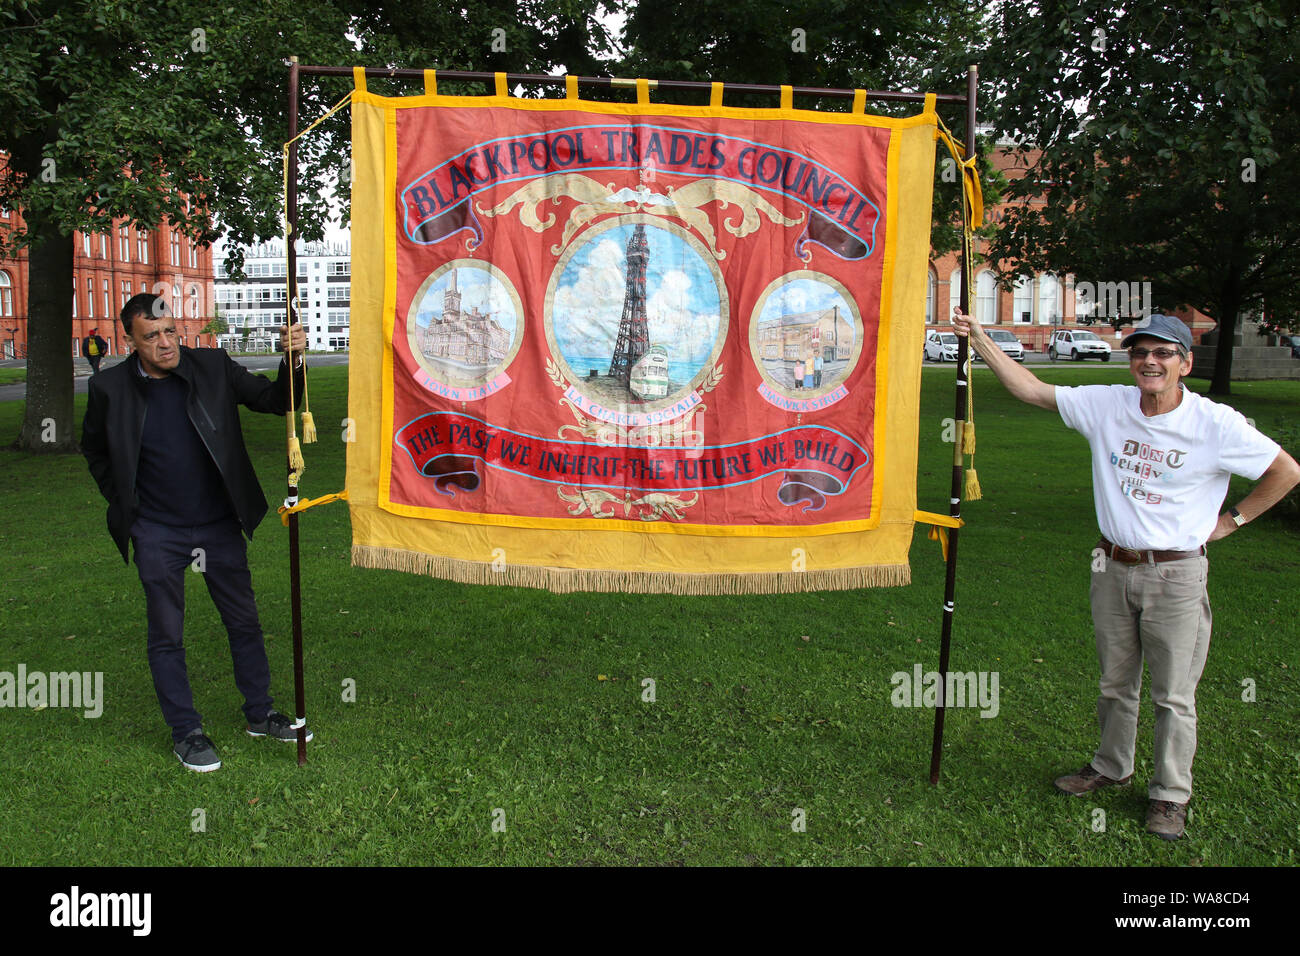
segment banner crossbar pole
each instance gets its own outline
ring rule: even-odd
[[[511,85],[563,85],[566,81],[566,75],[505,73],[506,82]],[[423,80],[426,71],[421,69],[365,67],[366,78],[395,78]],[[683,80],[649,80],[650,88],[709,92],[713,86],[712,82]],[[614,89],[633,88],[636,80],[614,77],[578,76],[576,80],[579,85]],[[437,70],[438,80],[494,82],[497,73],[477,71]],[[926,93],[866,90],[866,99],[899,102],[924,102]],[[853,89],[792,86],[793,94],[852,99],[858,92]],[[336,76],[353,76],[353,67],[298,65],[298,75]],[[781,93],[780,85],[737,83],[725,83],[727,92],[744,93]],[[967,105],[967,96],[957,94],[935,94],[936,102]]]

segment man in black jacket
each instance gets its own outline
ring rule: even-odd
[[[219,769],[221,763],[194,707],[182,639],[186,568],[200,571],[228,632],[237,686],[244,697],[248,734],[296,741],[296,727],[271,707],[269,667],[252,589],[245,544],[267,511],[267,503],[243,443],[237,404],[261,412],[283,415],[289,407],[290,378],[295,400],[302,396],[304,333],[301,324],[292,325],[293,371],[282,360],[276,381],[249,373],[222,350],[179,347],[174,319],[161,297],[140,293],[125,304],[120,319],[135,351],[127,360],[91,378],[81,444],[91,472],[108,503],[108,528],[126,561],[130,540],[146,598],[148,622],[148,659],[164,719],[171,728],[176,756],[187,768],[201,772]],[[289,331],[281,328],[281,349],[289,344]]]

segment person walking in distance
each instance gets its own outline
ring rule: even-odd
[[[103,357],[107,350],[107,342],[97,334],[97,327],[91,329],[82,343],[82,352],[92,370],[92,375],[97,374]]]

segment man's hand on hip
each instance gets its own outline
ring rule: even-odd
[[[1255,519],[1272,507],[1300,483],[1300,465],[1284,450],[1280,449],[1274,460],[1265,471],[1249,494],[1238,503],[1236,510],[1241,519],[1240,524],[1244,524]],[[1212,542],[1227,536],[1237,529],[1239,525],[1230,512],[1220,513],[1215,529],[1207,541]]]
[[[1207,543],[1219,540],[1229,535],[1238,529],[1238,525],[1227,512],[1220,514],[1214,530],[1208,538]]]

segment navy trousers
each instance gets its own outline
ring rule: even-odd
[[[148,624],[147,655],[159,704],[176,743],[202,727],[202,717],[195,708],[187,671],[183,635],[185,596],[185,575],[200,567],[210,595],[228,633],[236,686],[244,697],[243,712],[252,723],[264,721],[272,708],[269,667],[247,564],[245,540],[237,520],[233,517],[207,525],[180,529],[139,517],[131,529],[135,561],[146,596]]]

